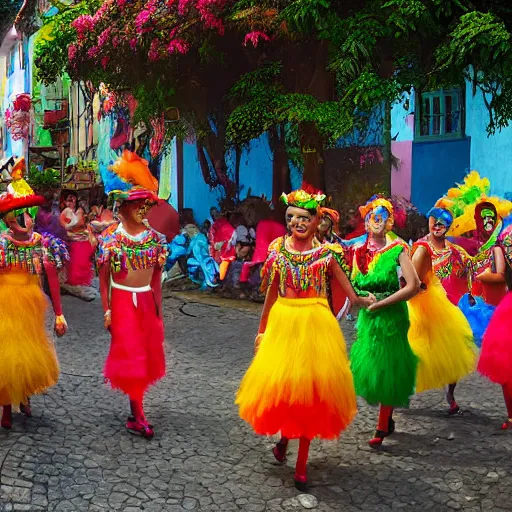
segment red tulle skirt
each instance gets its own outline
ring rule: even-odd
[[[91,286],[92,281],[94,274],[92,260],[95,250],[91,243],[87,240],[85,241],[74,241],[70,242],[70,260],[67,269],[67,284],[74,286]]]
[[[105,378],[114,389],[119,389],[129,396],[134,400],[140,400],[149,386],[153,384],[165,375],[164,333],[163,322],[158,314],[156,301],[152,291],[134,293],[113,288],[111,298],[112,321],[111,326],[111,347],[105,365],[104,374]]]
[[[501,302],[495,311],[484,335],[479,362],[477,368],[480,373],[494,382],[502,385],[508,383],[512,383],[512,292],[509,292]]]

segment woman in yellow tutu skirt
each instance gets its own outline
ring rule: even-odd
[[[29,397],[41,392],[54,385],[58,380],[59,368],[54,346],[45,329],[45,316],[47,301],[41,287],[41,277],[45,272],[56,317],[55,328],[58,335],[63,335],[68,327],[62,313],[57,269],[63,265],[67,252],[63,243],[50,235],[43,235],[33,232],[33,219],[28,209],[42,205],[45,198],[34,195],[30,189],[28,194],[5,194],[0,197],[0,215],[9,230],[0,236],[0,404],[3,408],[1,427],[8,429],[12,428],[12,406],[19,407],[26,416],[31,416]]]
[[[448,386],[447,400],[450,405],[449,414],[453,415],[459,413],[459,407],[454,398],[454,391],[456,382],[474,371],[476,366],[478,350],[474,342],[471,328],[462,311],[449,300],[447,293],[438,277],[443,274],[447,277],[456,272],[456,261],[452,256],[459,253],[452,251],[448,259],[445,254],[449,247],[444,237],[454,218],[448,210],[434,207],[429,213],[429,235],[424,239],[415,243],[413,247],[413,263],[423,284],[421,292],[408,302],[410,321],[409,340],[411,347],[420,359],[417,375],[416,392]]]
[[[327,295],[333,286],[341,286],[351,303],[367,306],[374,302],[374,297],[357,297],[345,273],[346,269],[341,246],[319,243],[315,236],[324,195],[298,190],[281,198],[287,207],[286,220],[291,236],[280,237],[270,245],[268,257],[262,271],[262,286],[267,292],[255,346],[256,354],[240,385],[236,400],[241,418],[248,422],[259,435],[273,435],[280,432],[282,437],[272,452],[279,462],[285,461],[288,439],[300,439],[295,475],[296,486],[301,490],[307,486],[306,468],[310,442],[314,438],[335,439],[352,421],[356,413],[356,397],[344,340],[338,323],[329,305]]]

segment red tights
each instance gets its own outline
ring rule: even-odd
[[[507,410],[508,418],[512,420],[512,383],[507,383],[502,386],[504,398]]]
[[[393,406],[388,406],[380,405],[379,416],[377,427],[377,430],[388,433],[389,428],[389,424],[392,417],[393,411]]]

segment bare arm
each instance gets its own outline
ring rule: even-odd
[[[415,296],[420,291],[420,280],[413,264],[406,251],[403,251],[400,255],[399,260],[400,266],[402,270],[403,276],[406,282],[405,286],[390,296],[382,300],[377,302],[369,307],[369,310],[373,311],[385,307],[401,302],[409,300]]]
[[[158,316],[162,319],[162,287],[161,283],[162,277],[162,268],[158,266],[154,268],[151,283],[151,287],[153,291],[158,311]]]
[[[60,284],[56,267],[49,262],[45,262],[44,265],[49,287],[51,301],[56,318],[55,321],[55,332],[59,337],[64,335],[67,330],[67,323],[63,314],[60,290]]]
[[[503,252],[500,247],[494,247],[493,251],[495,270],[494,272],[490,271],[484,272],[476,277],[477,280],[485,284],[505,284],[505,276],[506,264]]]
[[[267,324],[269,314],[272,307],[276,301],[278,297],[278,279],[276,278],[268,289],[266,295],[264,304],[260,320],[260,326],[259,324],[258,334],[262,334],[265,332]]]
[[[359,297],[356,293],[350,281],[336,260],[333,257],[331,260],[331,267],[333,275],[340,285],[346,294],[349,300],[353,305],[357,305],[361,306],[366,307],[375,302],[375,298],[370,293],[368,297]]]
[[[107,330],[110,326],[111,319],[110,310],[110,280],[111,276],[110,271],[110,265],[107,263],[102,266],[99,271],[100,293],[102,304],[103,309],[105,313],[105,320],[104,325]]]
[[[430,255],[425,247],[419,246],[415,251],[412,258],[412,262],[414,267],[421,282],[425,282],[424,281],[428,273],[432,268],[432,263]]]

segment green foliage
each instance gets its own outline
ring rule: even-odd
[[[32,164],[30,167],[27,178],[28,184],[35,190],[41,192],[41,191],[52,190],[59,188],[61,183],[61,175],[59,171],[52,168],[48,168],[41,171],[38,167]]]
[[[172,99],[175,91],[158,82],[151,87],[147,84],[142,83],[134,88],[133,94],[138,103],[132,123],[135,125],[140,122],[144,122],[148,126],[150,119],[158,116],[168,108],[172,106]]]
[[[14,19],[19,10],[23,4],[23,0],[0,0],[0,31],[3,29],[4,25],[9,25]]]
[[[62,74],[68,70],[68,46],[76,41],[76,31],[70,24],[81,15],[86,14],[93,14],[101,4],[101,0],[81,0],[83,1],[69,7],[62,7],[62,10],[54,16],[45,19],[39,38],[36,41],[34,48],[34,61],[36,68],[36,79],[47,85],[54,83]]]

